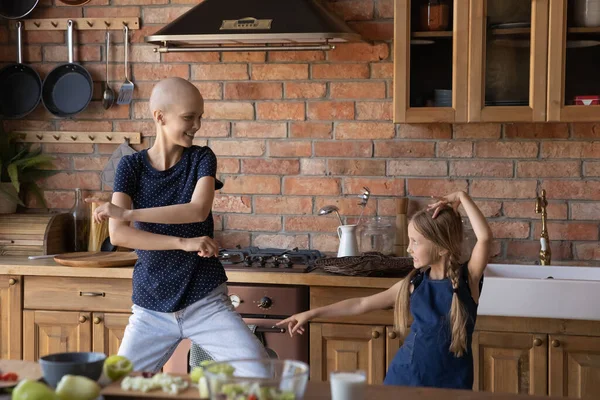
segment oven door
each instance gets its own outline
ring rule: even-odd
[[[289,359],[302,361],[308,364],[309,352],[309,344],[308,331],[303,335],[296,334],[292,337],[290,337],[286,327],[276,327],[275,324],[280,319],[250,318],[243,318],[246,324],[251,327],[257,337],[264,345],[270,357],[281,359]]]

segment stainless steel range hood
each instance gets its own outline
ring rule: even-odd
[[[147,42],[161,46],[154,51],[162,52],[207,51],[298,50],[331,49],[335,43],[360,41],[361,37],[347,26],[344,21],[331,13],[315,0],[205,0],[151,36],[146,37]]]

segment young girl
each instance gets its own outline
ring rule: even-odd
[[[472,389],[473,381],[473,362],[471,350],[472,335],[476,319],[478,302],[483,282],[483,273],[487,264],[492,238],[490,229],[485,219],[470,197],[465,192],[456,192],[441,198],[413,216],[408,226],[409,244],[408,251],[413,259],[415,269],[405,278],[384,292],[368,297],[350,299],[295,315],[281,321],[277,325],[287,325],[291,335],[304,332],[304,325],[310,320],[316,318],[356,315],[379,309],[395,307],[395,328],[405,339],[389,367],[384,383],[391,385],[424,386],[445,388]],[[461,218],[456,209],[462,203],[478,240],[466,264],[460,264],[463,229]]]

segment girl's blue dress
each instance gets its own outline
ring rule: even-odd
[[[477,305],[471,295],[468,283],[468,269],[466,263],[461,266],[461,276],[457,293],[468,313],[467,330],[467,351],[459,358],[449,351],[451,339],[450,321],[450,312],[453,290],[450,279],[436,280],[429,279],[429,270],[424,272],[420,271],[412,280],[414,288],[410,298],[410,309],[413,319],[410,331],[401,347],[396,354],[388,370],[384,383],[388,385],[421,386],[444,388],[466,389],[471,390],[473,385],[473,359],[471,349],[472,339],[477,313]],[[480,282],[480,294],[483,283],[483,276]]]

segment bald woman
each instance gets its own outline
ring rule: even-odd
[[[200,128],[204,111],[204,101],[198,89],[188,81],[180,78],[171,78],[160,81],[153,89],[149,103],[156,130],[156,140],[151,148],[123,158],[118,165],[111,203],[88,199],[99,204],[93,216],[97,222],[108,218],[111,242],[116,245],[135,249],[138,256],[133,275],[132,313],[118,353],[130,359],[136,371],[159,371],[172,354],[182,339],[187,338],[199,346],[215,361],[242,358],[263,358],[267,356],[264,347],[246,326],[239,314],[234,311],[227,294],[227,277],[218,257],[218,244],[213,240],[214,226],[211,211],[216,187],[222,186],[216,179],[217,158],[209,147],[193,145],[194,136]]]

